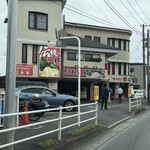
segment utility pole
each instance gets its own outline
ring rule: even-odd
[[[147,101],[149,104],[149,75],[150,77],[149,72],[149,30],[147,30],[147,45],[146,43],[147,47]]]
[[[146,98],[146,77],[145,64],[145,37],[144,28],[144,24],[142,25],[143,31],[143,84],[144,94],[144,98]]]
[[[6,68],[6,77],[5,82],[6,80],[5,87],[5,114],[14,113],[16,112],[16,99],[15,95],[16,85],[16,58],[17,40],[17,21],[18,7],[17,9],[18,4],[18,0],[8,0],[8,17],[7,36],[7,49]],[[8,117],[4,118],[4,128],[6,129],[11,128],[16,126],[16,116],[11,116],[13,117]],[[14,141],[14,132],[16,131],[8,131],[6,135],[6,143],[10,143]],[[5,149],[9,150],[13,150],[14,148],[14,146],[10,146]]]

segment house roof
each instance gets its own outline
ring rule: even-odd
[[[99,29],[111,31],[114,31],[126,33],[132,35],[132,31],[130,30],[118,28],[113,28],[101,26],[92,25],[86,24],[77,23],[69,22],[65,22],[65,25],[72,26],[81,27],[88,28]]]
[[[100,43],[101,42],[94,41],[84,38],[77,36],[80,40],[81,42],[81,47],[91,48],[95,48],[104,49],[107,51],[107,50],[111,50],[114,51],[112,50],[117,51],[115,50],[120,51],[122,50],[120,48],[116,48],[111,46]],[[62,41],[63,45],[68,46],[78,46],[78,41],[72,38],[71,39],[67,39]],[[73,35],[69,33],[65,32],[65,36],[69,37],[70,36],[75,36],[77,35]]]

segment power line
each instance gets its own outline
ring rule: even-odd
[[[126,19],[122,17],[122,16],[114,7],[108,0],[106,0],[108,1],[104,0],[105,2],[117,16],[129,27],[138,34],[141,35],[142,35],[140,31],[136,30]],[[108,5],[108,3],[109,3],[109,4]]]
[[[132,53],[130,57],[130,59],[133,57],[139,48],[142,41],[141,42],[141,37],[139,41],[138,41],[134,51]]]
[[[96,4],[95,0],[92,0],[92,1],[94,4],[103,15],[109,20],[109,17],[106,15],[105,14],[99,6],[99,5]]]
[[[138,3],[137,0],[135,0],[136,3],[145,17],[146,17],[149,22],[150,22],[149,18],[148,18]]]
[[[131,12],[125,5],[122,1],[122,0],[119,1],[122,3],[122,4],[130,14],[136,21],[137,23],[141,24]]]
[[[129,1],[127,0],[127,1],[131,7],[137,15],[142,21],[142,22],[146,23],[145,22],[136,11]]]

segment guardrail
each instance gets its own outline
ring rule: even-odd
[[[136,108],[135,107],[138,109],[141,108],[141,97],[136,97],[132,98],[129,98],[129,112],[131,112],[132,108]]]
[[[25,114],[36,113],[43,112],[47,112],[59,110],[59,117],[54,119],[48,120],[43,121],[34,123],[21,126],[11,127],[13,128],[4,129],[0,130],[0,134],[3,133],[9,132],[10,131],[14,131],[20,129],[31,127],[43,124],[50,123],[57,121],[58,121],[58,128],[55,129],[47,132],[42,133],[29,137],[8,143],[1,145],[0,144],[0,149],[3,148],[7,147],[23,142],[40,137],[46,135],[56,132],[58,132],[58,140],[61,140],[61,136],[62,130],[75,126],[79,124],[94,120],[96,125],[98,121],[98,104],[96,100],[95,103],[90,103],[86,104],[78,105],[73,106],[65,107],[60,106],[59,108],[49,109],[47,109],[35,111],[22,112],[18,113],[4,114],[0,115],[0,118],[3,118],[13,116],[17,116]],[[79,105],[81,107],[85,106],[85,107],[89,106],[93,106],[94,105],[96,106],[91,108],[95,108],[93,110],[89,110],[84,112],[82,112],[79,114],[75,114],[67,116],[63,116],[62,113],[63,113],[62,110],[68,108],[76,107],[76,109]],[[77,118],[77,122],[66,126],[62,126],[62,121],[68,119],[68,118],[72,118],[80,115],[86,115],[84,114],[88,114],[88,119],[83,120],[79,122]],[[90,113],[94,113],[94,117],[93,115],[90,119],[89,116]]]

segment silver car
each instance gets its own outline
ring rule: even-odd
[[[39,94],[39,97],[48,102],[51,108],[53,108],[61,106],[66,107],[76,105],[78,105],[78,101],[77,97],[72,96],[70,95],[60,94],[52,90],[47,87],[39,86],[21,86],[23,87],[18,87],[16,91],[20,91],[19,98],[21,100],[25,100],[29,99],[28,100],[32,99],[35,94]],[[71,111],[75,108],[66,108],[67,111]]]

